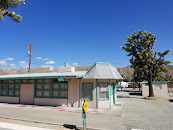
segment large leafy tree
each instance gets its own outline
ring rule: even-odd
[[[159,76],[160,72],[166,72],[166,68],[164,66],[169,64],[170,62],[165,60],[165,55],[169,53],[170,50],[166,50],[164,53],[158,52],[154,52],[153,47],[156,41],[156,38],[154,34],[148,33],[145,31],[143,32],[139,30],[138,33],[134,32],[134,33],[130,35],[130,38],[127,38],[127,40],[125,44],[125,47],[121,47],[130,54],[127,55],[132,57],[130,60],[130,62],[135,71],[134,70],[133,78],[136,82],[140,82],[144,80],[147,80],[149,85],[149,97],[154,97],[153,89],[152,84],[153,79],[154,79]]]
[[[3,20],[3,17],[6,15],[10,17],[11,17],[11,19],[17,22],[21,22],[22,21],[22,17],[19,15],[15,14],[15,12],[11,12],[7,9],[12,8],[17,8],[22,1],[24,5],[26,3],[24,2],[28,0],[1,0],[0,1],[0,20]]]

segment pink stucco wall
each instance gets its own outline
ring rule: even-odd
[[[78,107],[79,99],[79,80],[77,79],[70,79],[68,83],[68,106],[71,107],[72,107],[72,103],[73,103],[73,107]]]
[[[43,105],[56,106],[67,106],[67,99],[60,99],[46,98],[34,98],[34,104],[37,105]]]
[[[12,97],[0,96],[0,102],[11,103],[19,103],[19,97]]]

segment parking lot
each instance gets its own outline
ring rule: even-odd
[[[170,100],[147,100],[142,97],[138,91],[139,89],[134,90],[132,89],[127,88],[123,88],[123,91],[118,91],[118,101],[124,103],[123,108],[121,114],[121,120],[125,125],[127,128],[128,129],[134,129],[153,130],[172,130],[173,126],[173,103],[170,96]]]

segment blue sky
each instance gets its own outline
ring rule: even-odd
[[[0,52],[0,68],[14,68],[18,69],[28,66],[28,59],[26,46],[26,42],[33,44],[35,49],[32,53],[32,67],[34,68],[42,66],[52,66],[55,68],[63,66],[66,61],[71,65],[80,66],[92,65],[96,62],[107,62],[111,63],[118,68],[130,65],[129,61],[130,57],[126,57],[127,53],[120,48],[126,41],[128,36],[135,31],[139,30],[150,32],[156,35],[157,41],[155,45],[155,51],[162,51],[173,48],[173,4],[173,0],[147,0],[143,1],[135,0],[64,0],[52,0],[51,2],[47,0],[28,0],[25,5],[21,4],[20,7],[14,10],[18,14],[23,15],[23,21],[20,23],[16,23],[6,16],[0,24],[1,51]],[[166,57],[167,60],[173,61],[173,49]]]

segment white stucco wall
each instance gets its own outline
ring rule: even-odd
[[[154,84],[153,85],[154,96],[159,97],[169,97],[168,91],[167,84]],[[149,88],[148,84],[142,84],[142,96],[146,96],[145,97],[149,96]],[[159,89],[159,85],[161,86],[161,89]]]

